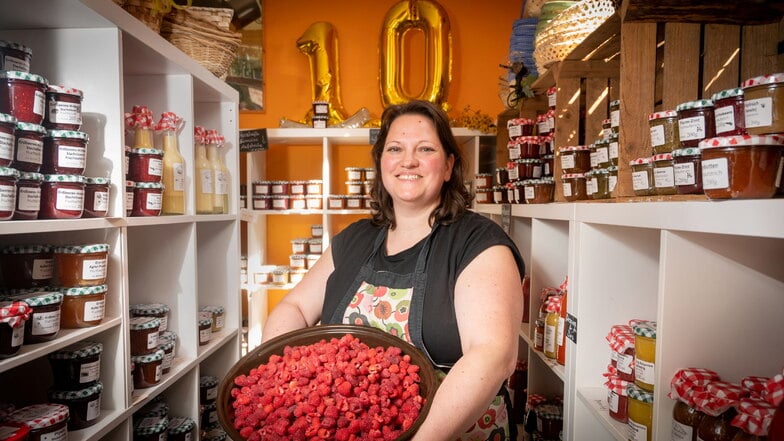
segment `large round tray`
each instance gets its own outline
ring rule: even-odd
[[[416,421],[409,429],[402,433],[398,440],[407,440],[413,437],[427,414],[438,386],[438,381],[435,370],[425,355],[415,347],[399,338],[378,329],[367,326],[349,325],[321,325],[292,331],[274,338],[256,348],[239,360],[228,372],[220,382],[217,399],[219,420],[228,435],[235,441],[245,441],[234,427],[231,391],[234,386],[233,380],[240,375],[249,373],[251,369],[267,361],[272,354],[282,355],[284,347],[289,346],[306,345],[333,338],[340,338],[346,334],[351,334],[371,347],[381,346],[385,348],[392,346],[400,347],[403,353],[410,355],[412,363],[420,366],[420,393],[426,399]]]

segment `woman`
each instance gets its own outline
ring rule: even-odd
[[[357,221],[335,236],[331,245],[300,282],[269,315],[263,334],[265,341],[283,333],[319,323],[361,324],[378,327],[417,346],[446,374],[434,397],[428,416],[414,437],[414,441],[514,439],[514,425],[509,425],[504,381],[514,370],[517,358],[518,334],[523,312],[521,285],[525,265],[514,244],[496,223],[468,210],[472,198],[463,185],[464,161],[445,114],[434,105],[423,100],[386,108],[372,154],[376,175],[371,194],[373,218]]]

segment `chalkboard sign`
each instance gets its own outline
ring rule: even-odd
[[[260,129],[240,130],[239,135],[240,152],[250,152],[268,150],[268,145],[267,132],[265,128]]]
[[[380,129],[376,128],[370,128],[369,133],[369,144],[371,145],[375,144],[376,141],[378,137]]]
[[[565,324],[565,329],[566,337],[574,343],[577,344],[577,318],[571,314],[567,313]]]

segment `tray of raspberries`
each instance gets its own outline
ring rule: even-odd
[[[355,325],[320,325],[290,332],[272,339],[251,351],[233,366],[221,382],[218,393],[218,413],[221,424],[234,441],[316,440],[406,440],[412,438],[427,413],[438,385],[436,372],[424,354],[412,345],[397,337],[375,328]]]

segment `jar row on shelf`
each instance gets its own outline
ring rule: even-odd
[[[559,397],[548,398],[540,394],[528,394],[526,401],[522,424],[523,429],[529,439],[543,441],[550,441],[563,439],[562,433],[563,427],[563,399]]]
[[[513,161],[519,159],[539,159],[554,153],[554,137],[550,135],[543,136],[535,135],[529,136],[522,136],[512,140],[508,141],[507,146],[509,159]]]
[[[253,196],[252,208],[255,210],[319,210],[324,208],[324,196],[301,196],[275,195],[273,196]],[[327,209],[337,210],[348,209],[370,209],[370,197],[365,195],[330,195],[326,197],[327,205]]]
[[[262,265],[253,275],[253,284],[258,285],[272,285],[281,286],[298,283],[315,263],[321,255],[292,255],[289,260],[297,266],[287,265]]]
[[[34,172],[21,172],[12,168],[0,167],[0,220],[68,219],[105,217],[108,213],[111,184],[108,178],[86,177],[80,175],[42,174]]]
[[[134,434],[134,439],[166,439],[172,441],[189,441],[204,438],[199,428],[204,415],[201,408],[199,418],[195,420],[186,416],[176,416],[171,414],[169,405],[160,395],[132,415],[132,423]],[[200,378],[200,387],[205,378],[216,378],[204,376]],[[201,438],[196,438],[198,431]],[[202,424],[203,429],[208,427]]]
[[[345,167],[346,177],[346,181],[357,181],[361,182],[366,181],[373,181],[376,175],[374,167],[366,168],[360,167],[351,166]]]
[[[552,202],[554,198],[554,187],[555,183],[553,177],[544,177],[546,178],[519,181],[502,186],[495,186],[492,188],[480,188],[475,190],[475,203],[481,203],[510,204],[536,204]]]
[[[286,195],[295,196],[321,196],[323,193],[323,181],[315,179],[313,180],[302,180],[288,181],[284,180],[264,181],[256,181],[252,182],[252,196],[282,196]]]

